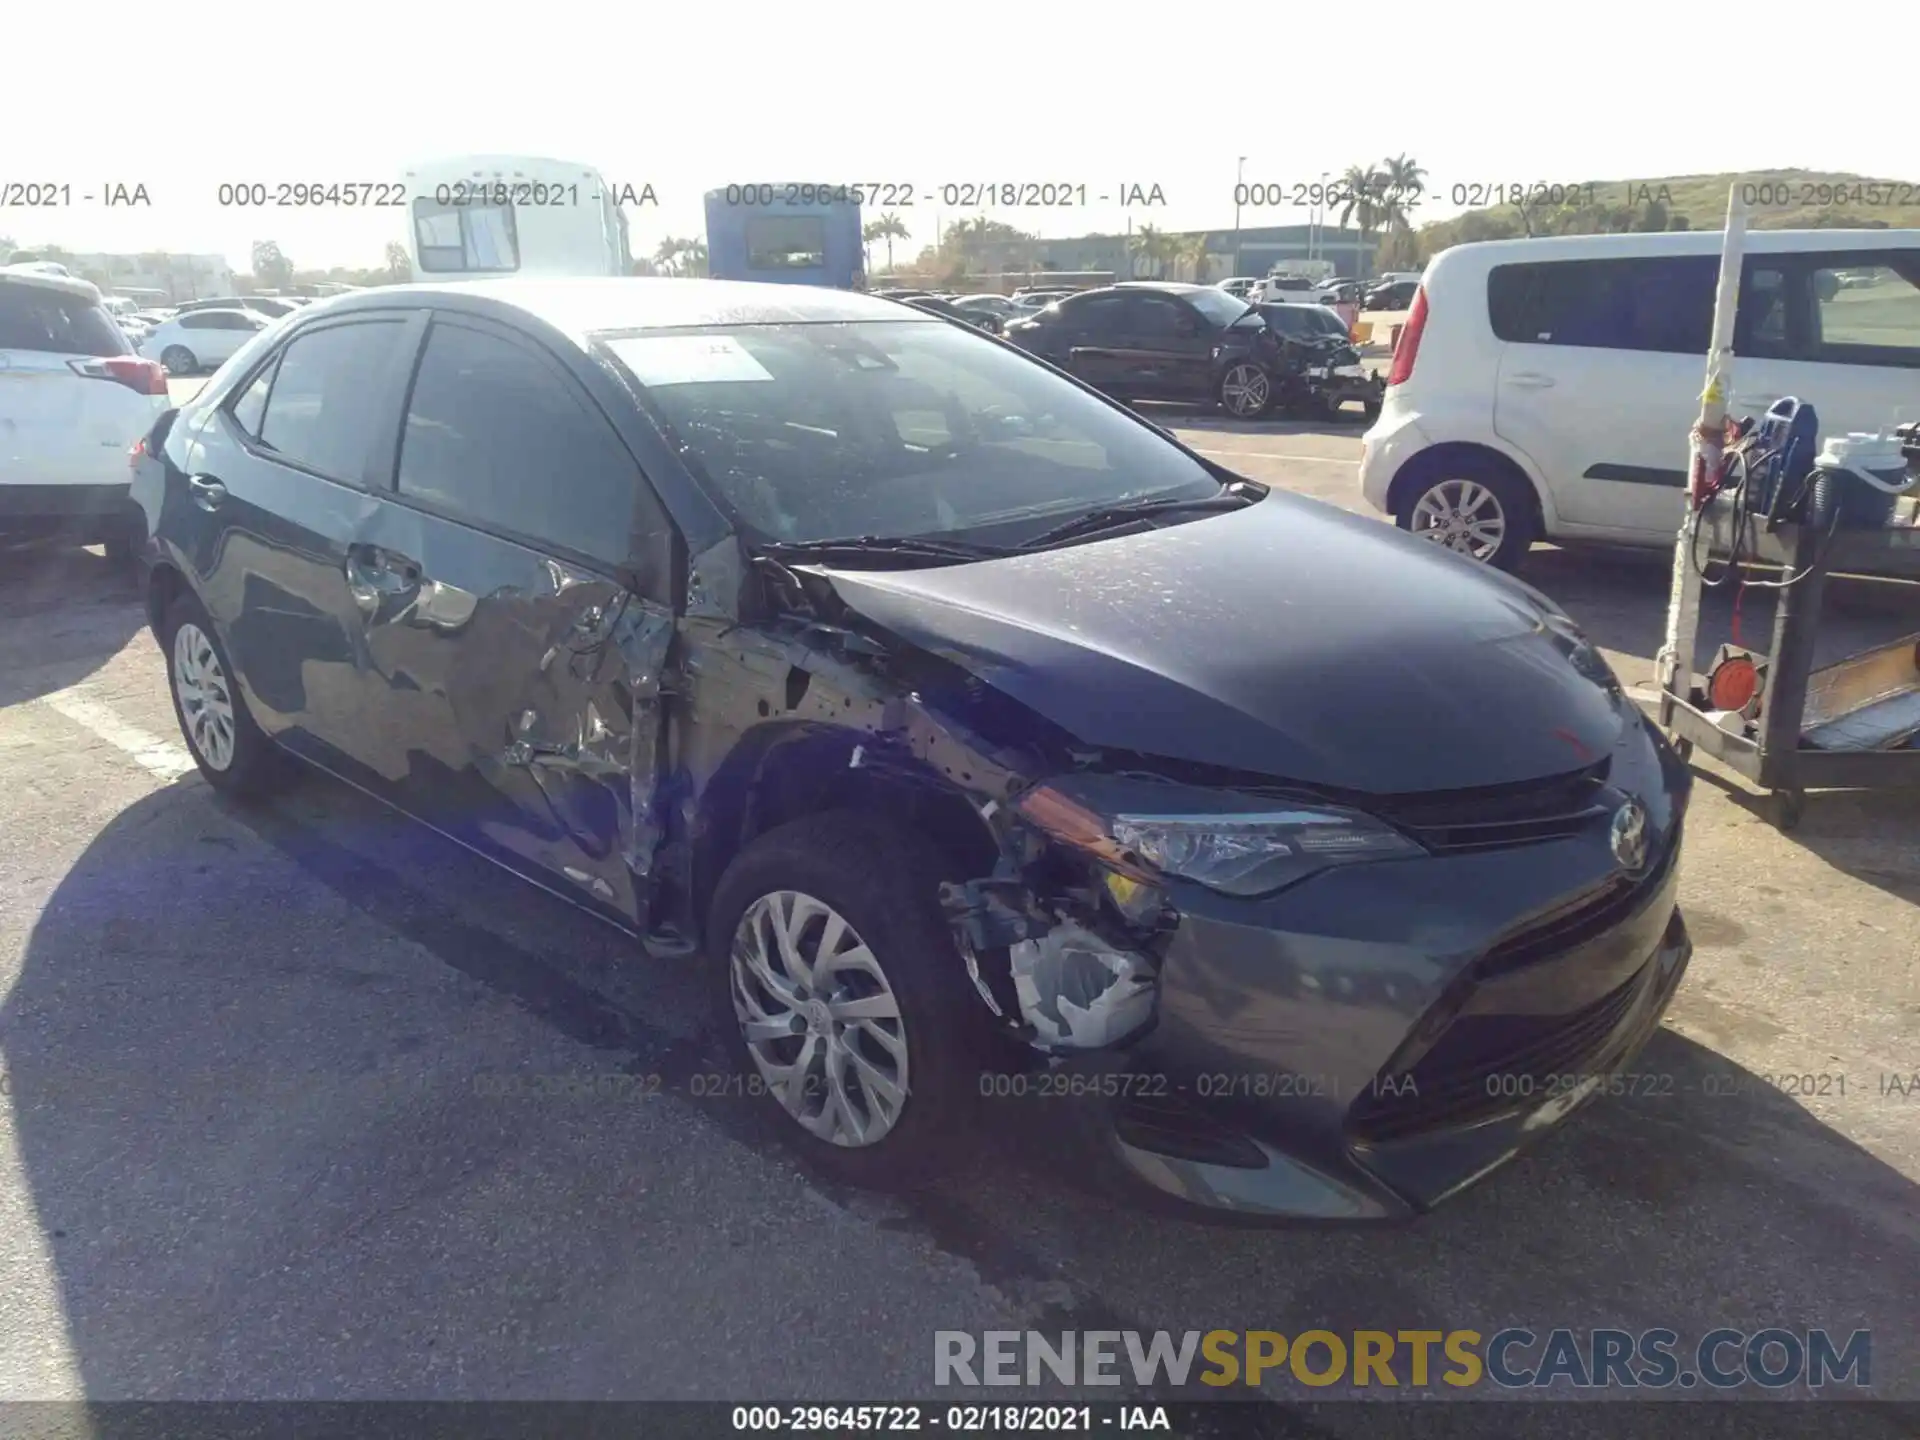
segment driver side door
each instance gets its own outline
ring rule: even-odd
[[[1130,391],[1142,398],[1165,400],[1190,400],[1206,398],[1210,392],[1214,339],[1211,328],[1194,308],[1168,296],[1136,292],[1122,298],[1117,352],[1128,373]]]

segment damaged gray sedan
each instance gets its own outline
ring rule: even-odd
[[[1688,775],[1568,618],[1535,591],[1386,528],[1234,476],[1067,376],[991,338],[858,294],[700,281],[586,280],[382,288],[313,306],[257,338],[135,448],[133,495],[147,517],[146,594],[182,731],[207,782],[237,797],[269,792],[297,756],[626,930],[654,963],[703,966],[752,1093],[815,1161],[858,1183],[924,1179],[962,1153],[957,1139],[1008,1075],[1057,1079],[1127,1173],[1182,1201],[1268,1215],[1372,1220],[1418,1213],[1477,1180],[1615,1081],[1661,1018],[1691,954],[1674,896]]]

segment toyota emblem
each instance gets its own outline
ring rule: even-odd
[[[1610,838],[1612,851],[1619,864],[1628,871],[1637,871],[1644,865],[1647,857],[1647,813],[1639,800],[1630,798],[1616,813],[1611,824]]]

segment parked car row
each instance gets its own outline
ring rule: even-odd
[[[624,931],[638,960],[700,967],[752,1103],[827,1172],[848,1182],[920,1181],[967,1158],[983,1120],[983,1074],[1026,1071],[1089,1084],[1088,1127],[1149,1187],[1241,1215],[1384,1220],[1417,1214],[1491,1172],[1632,1064],[1680,984],[1692,948],[1676,905],[1677,859],[1691,777],[1591,646],[1551,602],[1390,528],[1239,477],[1064,371],[1077,357],[1097,384],[1144,370],[1208,391],[1252,386],[1292,337],[1211,287],[1124,286],[1066,298],[1023,325],[1043,352],[1070,329],[1062,369],[930,314],[859,293],[701,280],[508,281],[367,291],[255,332],[208,386],[153,425],[133,457],[148,611],[186,747],[208,785],[240,800],[273,792],[296,758],[346,781]],[[1311,1076],[1300,1088],[1208,1082],[1226,1058],[1242,1074]]]

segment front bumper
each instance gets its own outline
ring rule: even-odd
[[[1384,375],[1368,375],[1362,366],[1317,366],[1309,368],[1306,378],[1308,387],[1317,397],[1330,404],[1337,406],[1352,402],[1368,406],[1379,406],[1385,390]]]
[[[1179,1202],[1247,1216],[1328,1221],[1387,1221],[1422,1214],[1485,1177],[1597,1095],[1639,1093],[1641,1077],[1622,1074],[1658,1026],[1691,960],[1692,946],[1676,903],[1685,784],[1663,746],[1650,754],[1669,787],[1647,802],[1660,813],[1660,839],[1647,872],[1628,876],[1612,861],[1604,821],[1551,842],[1346,868],[1259,902],[1188,891],[1176,898],[1180,916],[1161,961],[1156,1023],[1131,1045],[1067,1056],[1058,1068],[1090,1078],[1071,1092],[1099,1098],[1075,1112],[1124,1174]]]

